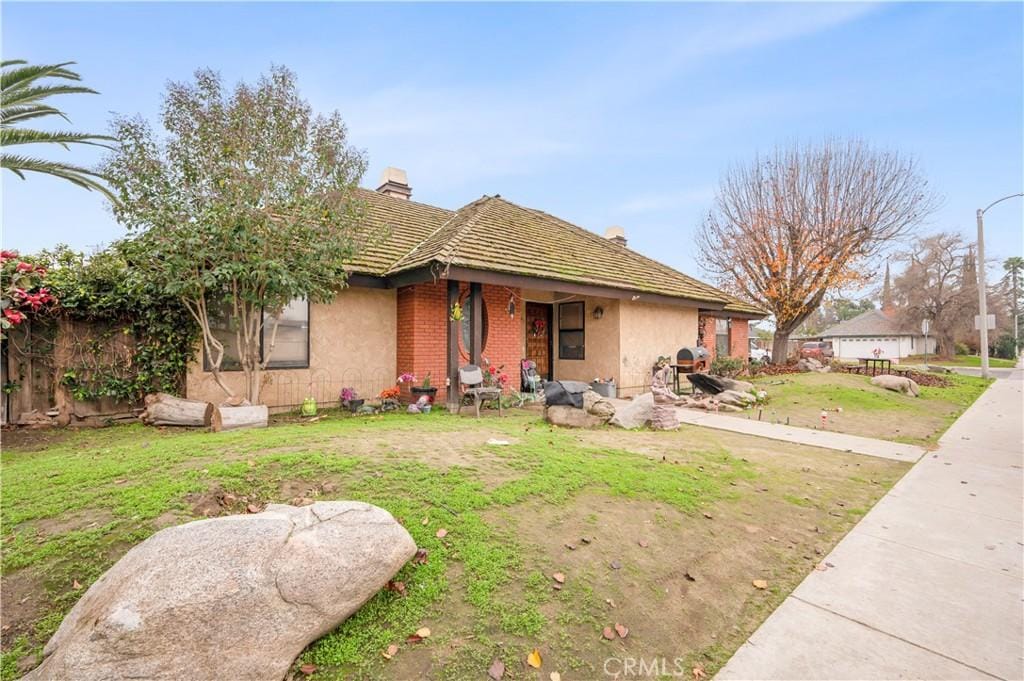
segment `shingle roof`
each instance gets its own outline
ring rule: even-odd
[[[727,311],[764,316],[764,311],[610,240],[539,210],[524,207],[497,196],[485,196],[453,212],[363,190],[360,195],[367,203],[367,223],[371,229],[388,228],[387,236],[376,244],[371,244],[353,264],[354,271],[386,276],[430,265],[452,266],[643,292],[725,305]]]
[[[836,324],[819,334],[820,337],[842,337],[890,335],[916,335],[901,329],[897,321],[879,310],[869,310],[853,318]]]

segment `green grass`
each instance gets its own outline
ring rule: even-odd
[[[913,397],[870,385],[870,377],[843,373],[807,373],[757,378],[754,382],[769,393],[769,401],[762,409],[762,418],[771,421],[789,422],[793,425],[819,428],[822,409],[828,413],[827,429],[871,437],[925,445],[933,444],[968,406],[987,388],[992,381],[971,376],[949,375],[943,377],[951,384],[946,388],[922,386],[920,397]]]
[[[731,483],[754,476],[752,465],[718,447],[696,452],[688,463],[668,467],[641,453],[580,443],[571,431],[553,429],[528,415],[480,422],[517,440],[512,446],[485,448],[511,475],[493,486],[470,467],[436,466],[388,451],[372,459],[356,452],[362,439],[381,436],[430,444],[430,433],[481,428],[477,423],[440,414],[423,417],[396,415],[375,418],[333,418],[311,426],[303,424],[282,425],[266,430],[223,433],[157,431],[136,425],[73,433],[43,451],[3,450],[2,536],[4,574],[26,569],[38,578],[52,607],[35,622],[31,637],[5,646],[2,679],[14,678],[18,658],[37,652],[81,593],[70,587],[76,580],[86,588],[127,548],[156,531],[155,520],[169,510],[189,515],[188,495],[218,488],[257,502],[288,502],[280,493],[282,482],[297,480],[337,480],[337,487],[330,497],[362,500],[382,506],[399,519],[430,557],[425,565],[407,565],[396,578],[407,583],[407,596],[383,590],[338,629],[314,643],[300,659],[320,665],[320,677],[363,675],[380,663],[380,651],[414,631],[448,593],[451,568],[460,565],[467,604],[480,635],[534,636],[548,624],[540,608],[552,597],[547,579],[532,573],[513,588],[514,577],[524,569],[523,546],[504,528],[484,521],[485,512],[530,501],[564,506],[582,491],[595,491],[612,497],[653,500],[689,514],[732,493]],[[100,517],[98,524],[50,533],[39,531],[41,521]],[[440,526],[450,532],[443,541],[434,535]],[[487,627],[489,622],[499,622],[498,633]]]
[[[932,355],[927,358],[923,355],[915,355],[902,359],[903,364],[923,363],[927,361],[927,363],[939,366],[964,367],[981,367],[981,360],[980,356],[970,355],[957,355],[951,358],[942,358]],[[996,358],[990,357],[989,362],[991,368],[1013,368],[1015,365],[1015,361],[1010,359]]]

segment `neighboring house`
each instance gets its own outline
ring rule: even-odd
[[[875,356],[876,349],[879,357],[898,360],[911,355],[935,353],[936,342],[933,337],[926,338],[920,334],[903,330],[892,315],[880,310],[869,310],[851,319],[839,323],[823,331],[816,338],[832,342],[835,359],[850,360]]]
[[[285,312],[261,398],[271,406],[298,405],[307,394],[322,402],[334,402],[342,387],[351,387],[369,399],[406,371],[421,379],[429,372],[442,400],[457,381],[457,367],[472,363],[503,367],[517,389],[521,359],[533,359],[544,379],[615,379],[620,397],[645,391],[654,363],[661,354],[674,358],[678,349],[703,343],[713,353],[748,358],[748,320],[764,318],[764,311],[627,248],[622,229],[609,229],[608,239],[538,210],[523,207],[496,195],[483,197],[455,211],[413,202],[404,171],[388,168],[377,191],[358,190],[366,206],[366,233],[382,235],[364,246],[351,265],[347,285],[329,306],[296,301]],[[187,395],[219,402],[223,394],[199,360],[187,372]],[[229,371],[224,377],[241,387],[242,375]],[[462,320],[451,320],[454,304],[461,306]],[[231,340],[225,319],[221,337]]]

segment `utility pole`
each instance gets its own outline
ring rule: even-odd
[[[1018,193],[1003,197],[989,204],[986,208],[977,210],[977,231],[978,265],[977,269],[979,304],[979,320],[981,363],[981,374],[983,378],[989,378],[988,318],[987,311],[987,296],[986,267],[984,253],[984,238],[983,219],[984,213],[995,205],[1010,198],[1024,197],[1024,193]]]

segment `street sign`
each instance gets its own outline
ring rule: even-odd
[[[987,329],[991,330],[995,328],[995,314],[987,314]],[[981,329],[981,320],[980,315],[974,315],[974,327],[977,331]]]
[[[930,329],[930,319],[923,319],[921,323],[921,331],[923,335],[928,336]]]

